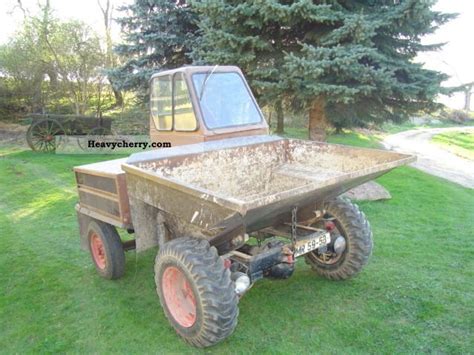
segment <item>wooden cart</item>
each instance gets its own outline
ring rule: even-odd
[[[51,152],[55,150],[58,143],[56,136],[73,135],[106,135],[111,133],[111,118],[87,116],[50,114],[34,114],[27,117],[31,120],[31,124],[26,134],[27,142],[30,148],[35,151]]]

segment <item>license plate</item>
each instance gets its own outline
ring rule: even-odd
[[[297,240],[294,249],[294,258],[305,254],[309,252],[317,249],[330,243],[331,240],[329,232],[317,232],[305,237],[302,239]]]

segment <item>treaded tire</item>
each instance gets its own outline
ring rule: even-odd
[[[187,237],[170,240],[160,249],[155,262],[155,279],[157,290],[165,315],[178,334],[190,344],[197,347],[206,347],[211,346],[223,340],[232,334],[236,326],[239,312],[238,307],[238,298],[235,292],[229,269],[225,269],[223,261],[219,256],[216,249],[210,246],[206,240]],[[167,304],[163,289],[163,276],[167,269],[178,268],[184,275],[192,290],[195,301],[195,320],[191,326],[184,327],[175,319]]]
[[[346,242],[346,248],[344,253],[338,261],[333,264],[327,264],[323,263],[317,258],[313,252],[306,254],[305,259],[315,272],[321,276],[333,280],[343,280],[351,278],[358,274],[367,263],[371,255],[373,247],[372,233],[370,225],[364,214],[357,205],[346,199],[339,197],[323,203],[323,209],[332,216],[336,218],[335,222],[341,233],[345,236]]]
[[[97,271],[101,277],[108,279],[117,279],[122,277],[125,272],[125,254],[120,237],[117,232],[114,226],[100,221],[94,220],[89,223],[88,230],[88,244],[92,259]],[[102,244],[101,250],[105,263],[101,263],[94,254],[95,243]],[[97,238],[101,241],[92,241]]]

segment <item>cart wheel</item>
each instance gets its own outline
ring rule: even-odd
[[[306,261],[316,273],[326,278],[334,280],[342,280],[350,278],[358,274],[367,263],[371,254],[373,246],[372,235],[370,225],[363,212],[361,212],[357,205],[352,203],[348,200],[339,197],[323,203],[323,208],[326,212],[324,219],[312,224],[313,227],[324,228],[331,232],[331,243],[324,252],[320,252],[316,251],[308,253],[305,257]]]
[[[107,129],[103,127],[96,127],[89,131],[86,136],[82,136],[77,138],[77,143],[79,147],[83,150],[86,150],[88,147],[88,141],[93,138],[92,137],[96,138],[98,136],[105,136],[107,132]]]
[[[216,249],[205,240],[185,237],[175,239],[164,244],[157,256],[155,264],[155,280],[160,301],[166,316],[179,335],[183,337],[188,343],[198,347],[205,347],[213,345],[228,337],[233,331],[237,324],[238,312],[238,299],[231,278],[230,271],[224,267],[223,261],[218,255]]]
[[[26,135],[28,145],[32,150],[36,151],[51,152],[55,151],[56,147],[56,143],[55,136],[61,133],[65,132],[61,124],[57,121],[53,119],[44,119],[37,121],[33,122],[29,128]]]
[[[107,279],[117,279],[123,276],[125,271],[125,255],[121,240],[116,230],[112,225],[98,221],[91,221],[88,228],[88,234],[89,246],[92,259],[95,265],[96,269],[100,276]]]

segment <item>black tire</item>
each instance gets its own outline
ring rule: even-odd
[[[157,290],[165,315],[178,334],[195,347],[206,347],[211,346],[223,340],[232,334],[236,326],[239,312],[238,307],[238,298],[235,292],[229,269],[225,269],[223,261],[219,256],[216,249],[210,246],[206,240],[185,237],[172,240],[164,244],[157,255],[155,265],[155,279]],[[166,281],[165,272],[170,269],[178,269],[182,278],[186,280],[191,289],[194,306],[194,317],[192,322],[185,327],[177,321],[170,310],[173,305],[168,305],[164,292],[168,295],[174,291],[165,290],[163,285]]]
[[[117,279],[122,277],[125,272],[125,254],[120,237],[117,232],[114,226],[103,222],[94,220],[89,223],[88,230],[88,243],[91,256],[96,269],[100,276],[106,279]],[[95,252],[97,252],[97,247],[96,243],[102,244],[102,252],[99,258]],[[101,256],[106,260],[103,264]],[[95,241],[98,237],[99,241]]]
[[[306,261],[317,274],[328,279],[335,280],[343,280],[351,278],[358,274],[367,263],[371,255],[373,246],[372,234],[370,225],[363,212],[359,209],[357,205],[346,199],[340,197],[323,203],[323,208],[327,214],[335,218],[334,222],[339,232],[346,240],[346,249],[334,263],[323,263],[316,252],[311,252],[305,255]]]

